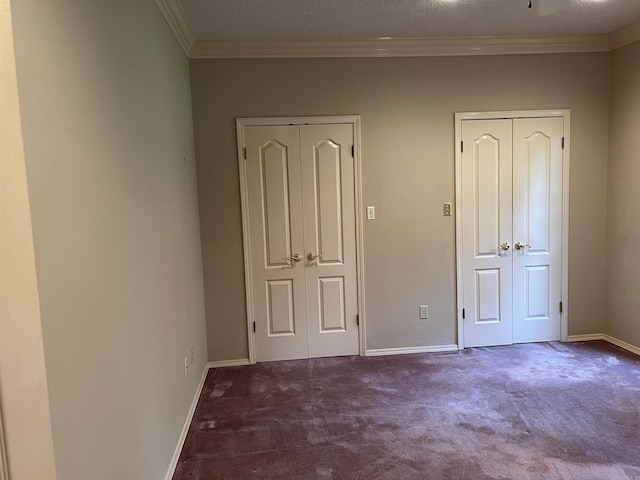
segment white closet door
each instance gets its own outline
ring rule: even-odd
[[[244,127],[251,251],[251,279],[255,325],[256,361],[265,361],[359,354],[359,336],[357,322],[357,299],[354,162],[352,156],[354,133],[352,124],[336,125],[271,126]]]
[[[470,120],[462,122],[462,137],[463,143],[461,181],[462,205],[463,291],[465,312],[464,329],[465,347],[499,345],[512,343],[512,185],[512,120]]]
[[[354,160],[351,153],[354,140],[352,125],[310,125],[300,127],[304,229],[307,315],[309,346],[309,357],[316,357],[358,354],[357,294],[355,228]]]
[[[561,340],[561,323],[559,305],[561,300],[562,228],[562,197],[563,185],[562,174],[563,152],[562,148],[563,118],[514,119],[513,217],[514,265],[513,295],[514,301],[514,315],[513,338],[514,343]]]
[[[303,235],[303,223],[300,161],[299,128],[295,126],[262,126],[245,128],[245,133],[251,250],[251,277],[253,291],[253,312],[255,324],[256,359],[260,361],[306,358],[308,354],[307,336],[305,270]]]

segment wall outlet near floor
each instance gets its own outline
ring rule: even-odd
[[[187,357],[185,357],[184,362],[184,370],[185,376],[188,376],[189,364],[189,358]]]
[[[419,308],[419,318],[422,319],[427,319],[428,317],[428,305],[420,305]]]

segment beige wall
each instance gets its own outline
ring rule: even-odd
[[[0,426],[4,430],[8,456],[8,472],[12,480],[55,480],[55,469],[48,393],[44,357],[32,233],[18,95],[9,4],[5,3],[0,10],[0,404],[2,419]],[[0,458],[0,471],[4,467]]]
[[[454,217],[442,217],[442,202],[454,202],[453,113],[459,111],[567,108],[572,110],[571,210],[570,221],[570,334],[598,333],[604,329],[606,179],[609,75],[608,53],[432,58],[346,59],[190,60],[201,219],[209,359],[216,360],[247,358],[241,222],[234,117],[361,114],[364,205],[376,205],[377,220],[364,223],[367,331],[368,349],[451,344],[456,343]],[[430,304],[430,320],[418,320],[418,304]]]
[[[640,177],[640,41],[612,52],[611,64],[610,146],[609,151],[608,186],[607,245],[606,251],[608,287],[607,305],[608,333],[635,346],[640,346],[640,318],[637,313],[640,309],[640,269],[640,251],[637,246],[640,241],[640,222],[638,222],[640,205],[640,189],[638,185]]]
[[[14,36],[28,180],[54,444],[58,478],[66,480],[156,480],[164,478],[205,365],[204,306],[188,68],[187,61],[153,0],[114,3],[95,0],[20,0],[13,3]],[[195,347],[195,360],[190,377],[185,377],[183,364],[191,344]]]

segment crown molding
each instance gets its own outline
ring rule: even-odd
[[[277,40],[197,40],[190,51],[189,57],[201,59],[208,58],[301,58],[356,57],[405,57],[534,54],[590,52],[609,52],[609,35],[594,35],[537,37],[457,37],[435,38],[383,38],[356,40],[291,41]]]
[[[609,44],[612,51],[640,40],[640,22],[637,22],[609,34]]]
[[[154,0],[172,31],[181,47],[187,56],[187,58],[194,44],[194,40],[187,25],[183,10],[178,0]]]

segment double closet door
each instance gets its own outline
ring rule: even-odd
[[[561,334],[563,191],[563,118],[540,118],[484,120],[463,120],[461,129],[462,145],[461,168],[463,309],[464,343],[466,347],[560,340]]]
[[[264,361],[359,354],[357,297],[354,166],[353,151],[354,133],[352,124],[321,125],[244,126],[250,245],[250,282],[253,301],[251,306],[254,322],[256,361]]]

